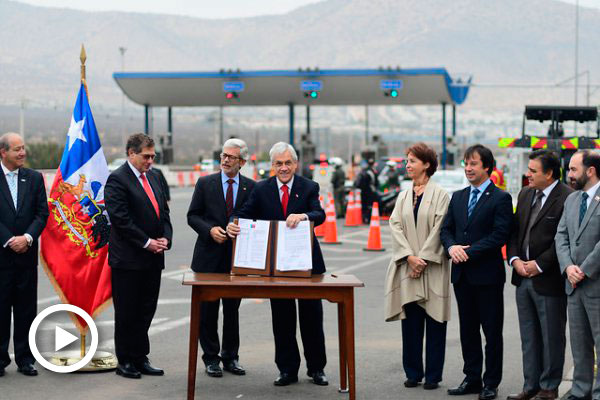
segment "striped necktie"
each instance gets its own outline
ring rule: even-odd
[[[18,172],[16,171],[11,171],[5,176],[8,178],[7,181],[13,202],[16,211],[17,207],[17,190]]]
[[[579,225],[581,225],[587,211],[587,198],[590,196],[585,192],[582,193],[579,214]]]
[[[477,195],[479,194],[480,190],[476,188],[472,190],[471,194],[471,198],[468,205],[468,217],[470,217],[476,205],[477,201]]]

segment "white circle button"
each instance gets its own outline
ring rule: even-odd
[[[78,370],[86,366],[92,359],[97,349],[98,343],[98,331],[94,321],[88,313],[76,306],[68,304],[57,304],[47,308],[37,315],[32,324],[29,331],[29,345],[32,353],[37,362],[45,368],[51,371],[59,373],[70,373]],[[71,312],[76,314],[85,320],[89,328],[92,338],[90,346],[86,354],[81,360],[74,364],[65,366],[59,366],[51,363],[44,358],[38,350],[35,337],[38,328],[40,324],[45,318],[51,314],[64,311]],[[57,326],[55,329],[55,349],[57,350],[65,346],[66,341],[73,342],[72,335]]]

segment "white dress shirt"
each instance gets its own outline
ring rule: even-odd
[[[17,197],[18,195],[18,175],[19,169],[17,169],[13,171],[10,171],[0,160],[0,165],[1,167],[6,180],[7,180],[8,183],[8,174],[14,172],[18,173],[17,174],[17,185],[16,189],[17,191]],[[31,246],[33,242],[33,240],[32,236],[28,233],[23,233],[26,238],[29,246]],[[3,246],[5,249],[14,238],[14,236],[13,236],[6,243],[5,242]]]

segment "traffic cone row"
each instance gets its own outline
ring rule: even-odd
[[[326,209],[326,219],[324,224],[325,226],[325,233],[323,243],[326,244],[342,244],[338,241],[337,234],[336,216],[333,196],[328,192],[328,203]]]
[[[321,224],[314,228],[314,233],[317,238],[320,238],[325,236],[325,223]],[[324,199],[322,195],[319,195],[319,201],[322,207],[325,208],[327,207],[323,207],[324,203]]]
[[[379,218],[379,207],[377,202],[373,203],[368,240],[367,247],[362,250],[367,251],[386,251],[382,246],[381,237],[381,230]]]

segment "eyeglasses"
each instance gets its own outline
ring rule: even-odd
[[[229,159],[233,161],[241,160],[242,158],[238,156],[231,155],[226,153],[221,153],[220,156],[221,159],[224,160]]]
[[[154,160],[156,156],[156,154],[143,154],[137,153],[145,160]]]
[[[278,169],[283,167],[284,166],[288,167],[289,168],[293,166],[293,162],[292,161],[280,162],[282,161],[277,161],[273,163],[273,166]]]

